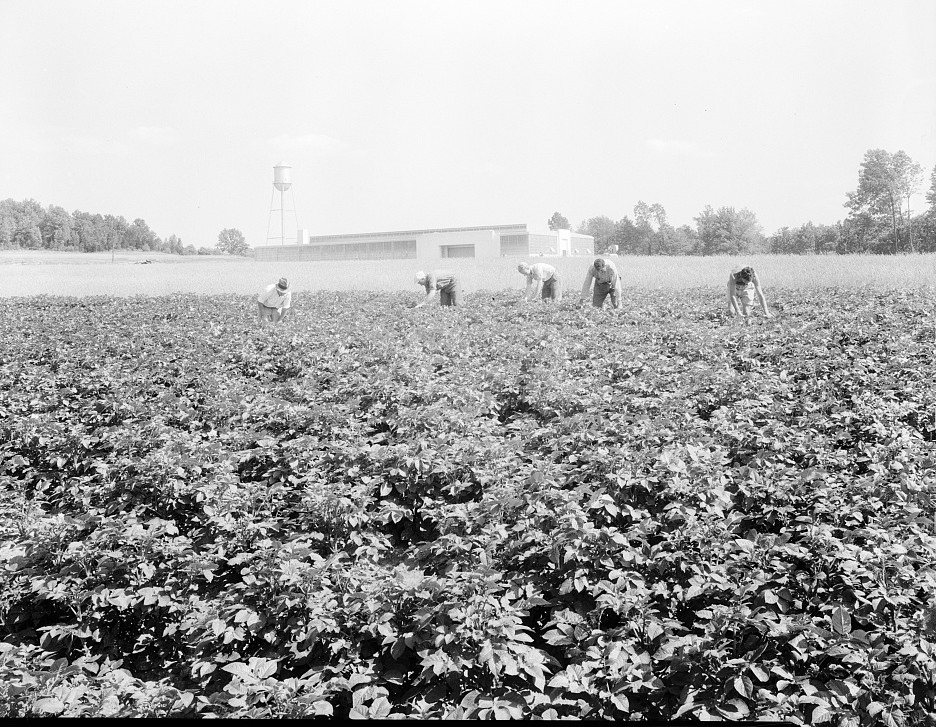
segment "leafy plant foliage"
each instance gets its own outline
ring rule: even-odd
[[[742,324],[721,316],[721,298],[699,289],[667,300],[652,292],[632,292],[621,314],[589,307],[519,305],[514,293],[476,294],[467,309],[408,309],[406,294],[321,293],[306,296],[289,325],[257,331],[248,298],[179,296],[123,299],[46,297],[15,302],[0,336],[0,580],[0,715],[441,718],[773,719],[805,724],[890,725],[932,723],[936,705],[936,530],[936,405],[932,289],[889,293],[773,291],[779,318]]]

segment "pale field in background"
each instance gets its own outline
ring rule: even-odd
[[[286,276],[295,292],[326,290],[420,291],[413,279],[417,269],[445,268],[460,275],[466,293],[507,289],[522,290],[526,280],[515,268],[524,258],[458,259],[431,261],[401,260],[274,263],[219,256],[178,256],[161,253],[118,252],[112,257],[111,253],[58,253],[46,251],[0,251],[0,297],[51,295],[80,296],[86,295],[155,296],[178,293],[254,295],[265,285]],[[936,286],[936,254],[888,256],[831,256],[651,257],[610,256],[622,275],[625,288],[656,289],[707,288],[724,290],[729,272],[749,264],[757,270],[765,289],[864,288],[874,290]],[[530,258],[529,262],[543,261],[558,267],[566,292],[578,292],[593,257],[569,258]]]

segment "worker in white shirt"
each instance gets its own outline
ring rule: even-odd
[[[749,266],[731,273],[728,280],[727,289],[727,297],[729,313],[732,317],[740,315],[748,319],[756,296],[761,309],[766,317],[772,317],[767,305],[766,298],[761,287],[760,281],[754,269]]]
[[[620,277],[613,263],[598,257],[589,268],[581,292],[581,301],[585,300],[594,281],[592,300],[593,307],[601,308],[606,298],[610,295],[613,308],[618,309],[621,305],[622,289]]]
[[[551,300],[557,302],[561,301],[562,291],[561,280],[555,267],[545,263],[530,264],[525,262],[517,266],[518,271],[526,276],[526,288],[524,300],[532,300],[540,288],[542,300],[547,301]]]
[[[268,322],[278,322],[283,320],[291,305],[291,294],[287,278],[280,278],[277,283],[266,286],[259,295],[257,301],[259,319],[261,326]]]

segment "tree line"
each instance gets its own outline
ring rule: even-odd
[[[914,212],[910,207],[910,198],[921,190],[923,168],[902,151],[891,153],[881,149],[867,150],[860,166],[856,191],[846,193],[846,217],[833,224],[814,224],[810,221],[795,227],[783,227],[766,237],[753,211],[726,206],[715,209],[708,205],[693,219],[694,225],[675,226],[669,223],[664,207],[658,203],[649,204],[641,200],[634,207],[632,217],[626,215],[618,220],[603,216],[589,218],[576,228],[577,232],[594,236],[597,251],[639,255],[729,255],[767,253],[778,254],[822,254],[936,252],[936,166],[932,172],[926,198],[928,207]],[[551,229],[571,229],[568,220],[557,212],[547,221]]]
[[[868,149],[859,169],[857,189],[846,194],[847,217],[831,225],[806,222],[798,227],[783,227],[766,237],[754,212],[745,208],[706,206],[693,220],[694,224],[672,225],[662,204],[637,201],[632,215],[615,220],[607,216],[589,217],[575,231],[595,237],[596,251],[641,255],[730,255],[765,253],[788,254],[936,252],[936,166],[932,171],[926,198],[928,207],[914,212],[910,207],[911,197],[920,190],[924,177],[922,167],[902,151],[890,153],[882,149]],[[188,246],[174,234],[163,240],[140,217],[129,223],[124,217],[77,211],[70,213],[55,204],[44,208],[32,199],[20,202],[10,199],[0,201],[0,249],[37,249],[90,252],[121,250],[157,251],[183,255],[226,253],[245,256],[251,251],[242,233],[234,227],[220,231],[215,248]],[[547,222],[552,229],[572,229],[568,220],[557,211]]]
[[[250,250],[241,232],[232,227],[221,231],[216,246],[211,248],[183,244],[182,239],[173,234],[164,240],[151,230],[143,219],[137,218],[131,224],[123,216],[75,211],[70,213],[55,204],[44,208],[36,200],[29,199],[21,202],[10,199],[0,200],[0,249],[20,249],[83,252],[97,252],[119,250],[132,250],[160,252],[182,255],[208,255],[222,253],[245,255]]]

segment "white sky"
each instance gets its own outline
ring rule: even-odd
[[[296,218],[312,235],[527,222],[542,224],[557,210],[576,226],[590,216],[631,217],[637,200],[663,204],[673,225],[688,224],[707,205],[753,209],[767,234],[807,222],[832,223],[845,217],[845,195],[856,188],[859,166],[867,149],[903,150],[924,167],[924,190],[936,161],[936,5],[932,0],[568,0],[217,0],[0,0],[0,197],[145,220],[164,239],[173,233],[197,247],[214,245],[221,228],[238,227],[252,245],[267,243],[274,163],[291,163]],[[912,201],[916,211],[924,207],[922,194]]]

